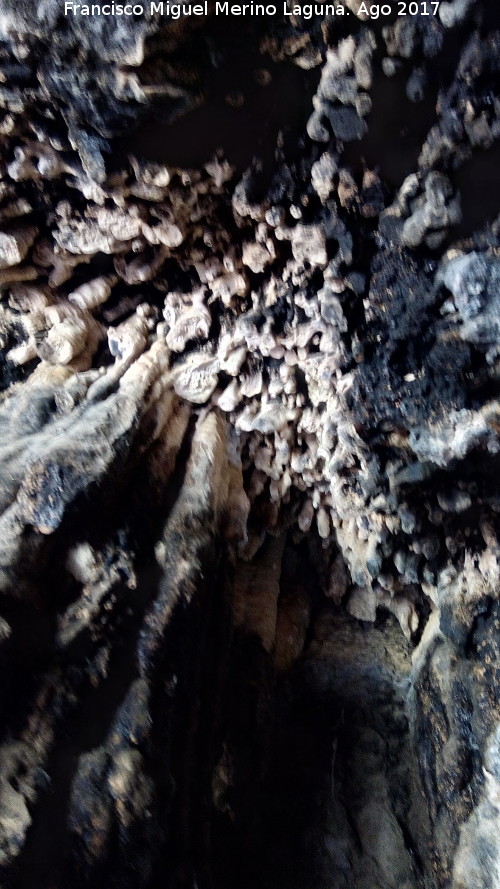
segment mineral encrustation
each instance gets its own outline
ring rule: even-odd
[[[343,0],[344,15],[232,17],[171,15],[154,10],[130,17],[65,15],[60,0],[0,0],[0,885],[12,889],[477,889],[500,888],[500,399],[500,212],[497,141],[500,136],[500,17],[493,0],[395,4],[390,16],[367,15],[358,0]]]

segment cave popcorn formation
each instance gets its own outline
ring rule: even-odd
[[[0,790],[0,864],[6,880],[31,882],[44,844],[43,807],[69,838],[64,861],[49,842],[44,885],[119,885],[156,886],[166,863],[171,886],[224,885],[223,838],[265,862],[254,820],[265,802],[251,786],[260,783],[279,798],[279,741],[272,734],[271,689],[281,681],[304,687],[321,709],[324,682],[336,717],[316,736],[328,740],[331,798],[318,788],[325,821],[307,840],[304,861],[315,861],[315,885],[427,887],[494,887],[499,864],[498,521],[500,241],[497,219],[466,233],[456,171],[500,136],[499,35],[485,3],[443,2],[437,16],[415,15],[375,24],[347,1],[352,23],[284,21],[251,33],[263,66],[292,64],[319,73],[301,133],[278,133],[272,165],[253,160],[242,173],[220,151],[194,169],[112,152],[127,127],[160,112],[167,121],[201,105],[216,57],[223,68],[226,48],[222,34],[156,15],[114,24],[111,39],[98,21],[59,24],[57,4],[42,1],[35,25],[29,6],[2,3],[0,321],[2,347],[0,573],[0,650],[11,685],[4,692]],[[348,153],[367,137],[377,112],[374,82],[405,74],[408,101],[428,96],[443,52],[455,53],[453,75],[440,81],[433,120],[412,171],[392,189],[377,164],[351,165]],[[261,753],[252,759],[225,698],[238,695],[238,680],[261,688],[241,712]],[[85,700],[109,700],[109,714],[84,734]],[[72,775],[62,778],[67,735],[76,739]],[[61,803],[47,803],[47,781],[63,784]],[[293,760],[294,718],[276,692],[292,728],[285,754]],[[212,848],[197,814],[201,808],[216,838]],[[203,713],[212,694],[216,718]],[[398,765],[388,771],[386,747]],[[277,861],[284,841],[276,829]]]

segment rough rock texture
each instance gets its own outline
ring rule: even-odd
[[[498,203],[472,219],[467,201],[477,168],[500,136],[500,20],[492,2],[442,2],[438,14],[368,18],[355,0],[345,0],[346,16],[247,20],[148,15],[131,19],[62,18],[59,4],[0,1],[0,667],[0,881],[7,888],[112,887],[199,889],[490,889],[500,886],[500,603],[499,485],[500,233]],[[199,139],[197,162],[182,163],[182,132]],[[151,150],[151,133],[157,143],[179,140],[176,163]],[[254,134],[245,164],[233,148]],[[290,82],[300,98],[287,113]],[[252,131],[255,112],[267,126]]]

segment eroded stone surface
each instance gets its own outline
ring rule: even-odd
[[[381,28],[365,17],[256,25],[248,38],[254,80],[263,88],[289,63],[319,77],[307,80],[307,115],[273,137],[271,157],[239,173],[220,152],[193,169],[114,151],[116,138],[149,116],[173,120],[206,97],[210,111],[215,68],[231,79],[234,50],[212,21],[176,23],[158,15],[112,25],[74,19],[63,31],[53,2],[40,3],[35,26],[31,6],[1,2],[0,313],[0,660],[3,672],[0,765],[0,867],[4,884],[42,889],[107,886],[235,887],[484,889],[498,885],[499,565],[498,220],[466,236],[455,170],[499,138],[498,32],[488,3],[443,3],[438,17],[401,16]],[[402,101],[431,103],[433,119],[414,169],[393,189],[382,173],[386,142],[379,145],[381,167],[360,162],[387,78],[400,79]],[[432,84],[442,54],[455,59],[436,96]],[[246,87],[236,96],[231,82],[227,101],[245,117]]]

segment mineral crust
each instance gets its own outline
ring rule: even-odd
[[[500,217],[487,213],[471,226],[462,190],[500,135],[500,19],[489,0],[441,2],[439,11],[378,19],[355,14],[360,4],[345,0],[346,16],[306,19],[280,16],[235,22],[153,14],[112,20],[63,16],[57,0],[0,0],[0,665],[0,873],[3,887],[50,889],[119,887],[225,889],[492,889],[500,886],[499,511]],[[230,147],[246,138],[253,111],[266,117],[270,93],[286,106],[289,81],[301,93],[296,115],[269,118],[264,140],[256,137],[243,166]],[[198,163],[165,160],[161,153],[191,124],[199,142]],[[391,129],[391,95],[408,123],[414,144],[405,155],[402,127]],[[398,170],[386,168],[394,140],[402,140]],[[205,151],[206,128],[216,135],[216,151]],[[149,132],[165,142],[151,156]]]

